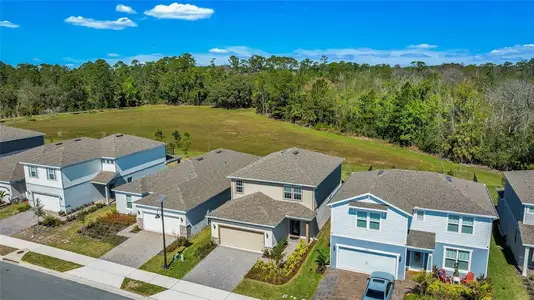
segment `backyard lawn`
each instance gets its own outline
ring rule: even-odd
[[[18,202],[20,203],[16,203],[0,208],[0,220],[3,219],[7,218],[20,212],[19,211],[19,210],[24,208],[27,204],[22,202]]]
[[[32,264],[36,265],[61,272],[65,272],[74,269],[82,267],[81,265],[71,262],[33,252],[28,252],[22,257],[22,261]]]
[[[319,237],[317,242],[311,250],[300,270],[288,283],[281,285],[275,285],[244,278],[233,291],[235,293],[257,298],[262,299],[311,299],[315,293],[318,285],[323,276],[315,272],[316,268],[316,260],[318,253],[315,251],[321,247],[328,248],[330,227],[328,222],[323,229]]]
[[[34,226],[14,235],[14,237],[23,239],[82,254],[93,257],[100,257],[107,252],[125,240],[125,238],[118,236],[108,240],[102,241],[86,236],[78,234],[77,231],[90,221],[105,215],[115,209],[115,205],[111,205],[100,209],[92,213],[88,214],[83,222],[76,220],[58,227],[52,228],[42,228],[39,232],[35,232]]]
[[[186,274],[194,268],[201,260],[195,255],[197,251],[201,246],[211,243],[211,228],[208,226],[190,239],[191,245],[182,252],[184,256],[184,261],[176,260],[171,264],[168,270],[164,270],[162,267],[163,263],[163,255],[156,255],[144,264],[140,269],[179,279],[183,278]],[[167,254],[167,261],[171,262],[177,250]]]

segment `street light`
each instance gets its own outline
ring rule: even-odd
[[[163,203],[164,201],[167,197],[164,195],[160,195],[158,198],[159,203],[160,201],[161,213],[162,226],[163,244],[163,249],[164,263],[163,267],[166,271],[168,269],[166,253],[166,249],[165,232],[164,222]],[[156,214],[155,218],[157,219],[161,218],[159,214]]]

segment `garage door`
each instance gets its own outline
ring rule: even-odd
[[[1,186],[0,187],[0,192],[4,191],[3,192],[7,195],[2,199],[0,199],[0,200],[5,201],[7,202],[10,198],[10,191],[7,187]]]
[[[236,248],[257,252],[262,252],[264,247],[264,241],[263,232],[252,231],[244,229],[231,228],[229,227],[219,226],[220,243],[221,245]]]
[[[58,196],[46,195],[45,194],[33,193],[33,200],[39,199],[42,206],[43,205],[44,210],[52,211],[56,212],[60,211],[60,201]]]
[[[357,272],[369,274],[375,271],[380,271],[387,272],[397,277],[397,256],[374,252],[370,250],[360,250],[339,246],[337,256],[337,267],[341,269]]]
[[[143,229],[148,231],[152,231],[160,233],[162,232],[162,222],[161,218],[156,218],[156,214],[152,213],[144,212],[143,215]],[[165,230],[166,234],[173,235],[178,235],[179,233],[180,220],[175,218],[165,216]]]

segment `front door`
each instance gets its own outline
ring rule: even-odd
[[[411,250],[410,265],[410,269],[418,270],[422,270],[424,267],[424,255],[422,252],[412,251]]]
[[[290,234],[293,235],[300,236],[300,221],[296,220],[294,220],[290,219]]]

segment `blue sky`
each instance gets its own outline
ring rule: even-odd
[[[214,57],[217,63],[225,63],[230,55],[245,57],[255,54],[292,56],[298,59],[308,58],[317,59],[325,53],[331,60],[347,60],[369,64],[385,63],[406,65],[415,59],[434,64],[445,62],[474,63],[517,61],[534,57],[534,2],[430,2],[288,1],[188,1],[184,2],[138,1],[20,1],[1,0],[0,5],[0,60],[11,64],[28,63],[53,63],[76,66],[85,61],[104,57],[112,64],[120,60],[128,63],[134,58],[142,62],[187,52],[192,53],[199,64],[206,64]]]

